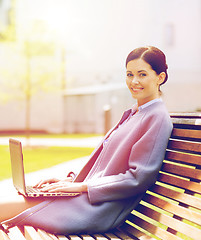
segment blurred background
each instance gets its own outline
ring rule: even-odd
[[[125,82],[125,60],[129,52],[135,48],[146,45],[156,46],[165,52],[169,69],[169,79],[162,89],[164,100],[170,112],[190,112],[201,111],[201,0],[73,0],[0,0],[0,7],[0,133],[14,132],[18,133],[28,131],[33,132],[56,133],[103,133],[105,129],[117,122],[124,110],[130,107],[135,103],[128,92]]]

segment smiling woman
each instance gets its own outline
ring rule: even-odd
[[[42,199],[40,204],[27,199],[21,200],[21,209],[15,208],[14,212],[8,211],[13,218],[2,223],[2,227],[8,228],[17,225],[31,225],[53,233],[62,234],[95,233],[106,232],[122,223],[127,215],[134,209],[142,198],[147,189],[155,182],[163,161],[169,137],[172,130],[172,123],[168,112],[160,97],[159,87],[167,80],[166,69],[160,69],[161,61],[160,59],[161,53],[158,49],[152,47],[135,49],[129,56],[126,63],[127,69],[127,85],[133,97],[137,99],[137,104],[130,109],[124,112],[122,117],[118,123],[108,132],[101,142],[93,152],[88,161],[81,171],[76,175],[70,172],[65,179],[61,180],[53,178],[43,180],[36,185],[40,191],[49,192],[75,192],[82,193],[75,197],[65,198],[58,198],[46,201]],[[0,221],[8,219],[8,213],[7,209],[10,209],[11,203],[0,201]],[[147,59],[148,57],[152,60],[159,59],[158,66],[150,63]],[[51,184],[46,187],[42,188],[44,184]],[[15,202],[12,202],[12,206],[15,206]],[[160,67],[158,71],[156,67]]]
[[[168,78],[167,71],[167,67],[166,60],[165,56],[162,51],[154,47],[148,47],[144,48],[140,48],[136,49],[129,54],[126,61],[127,73],[126,83],[133,97],[133,98],[137,99],[138,107],[154,99],[159,98],[161,93],[160,90],[160,86],[166,82]]]

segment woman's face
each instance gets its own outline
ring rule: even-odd
[[[129,61],[127,65],[127,74],[126,81],[128,88],[130,91],[132,95],[132,97],[136,99],[138,103],[138,107],[156,98],[159,98],[160,94],[159,93],[159,85],[164,81],[166,74],[163,72],[158,75],[157,74],[148,63],[141,59],[134,59],[136,60]]]

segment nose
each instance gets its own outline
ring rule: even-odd
[[[133,77],[132,82],[132,84],[136,84],[135,85],[139,84],[138,78],[137,77]]]

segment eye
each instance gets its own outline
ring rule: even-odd
[[[133,77],[133,74],[131,73],[127,73],[127,77]]]
[[[140,77],[144,77],[148,75],[145,73],[140,73],[139,75]]]

